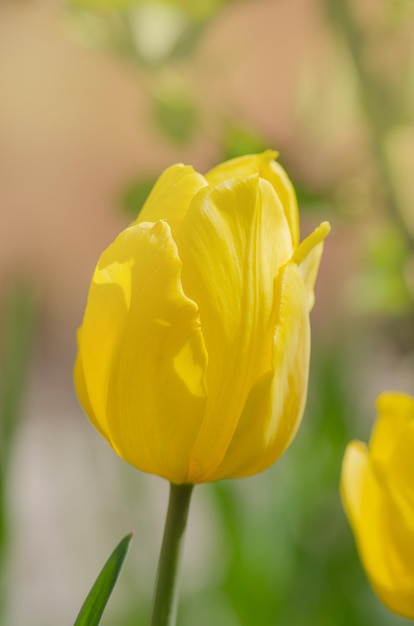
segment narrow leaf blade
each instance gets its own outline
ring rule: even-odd
[[[129,545],[134,533],[132,532],[122,539],[110,556],[102,569],[90,591],[83,604],[76,620],[73,626],[98,626],[105,608],[116,582],[128,551]]]

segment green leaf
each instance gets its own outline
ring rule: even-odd
[[[107,603],[117,580],[128,550],[130,542],[135,533],[131,532],[121,540],[105,564],[83,604],[76,620],[73,626],[98,626]]]

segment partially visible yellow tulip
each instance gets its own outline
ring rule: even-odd
[[[295,192],[284,170],[275,161],[274,151],[224,162],[204,176],[181,164],[170,167],[160,176],[138,218],[103,252],[92,279],[83,323],[78,335],[78,353],[75,369],[75,383],[80,402],[95,426],[124,460],[144,471],[159,475],[175,483],[196,483],[250,475],[266,469],[285,451],[299,426],[306,398],[310,348],[309,311],[313,303],[313,288],[322,252],[322,241],[330,229],[325,222],[300,244]]]
[[[369,447],[358,441],[351,442],[347,447],[343,463],[341,482],[341,490],[344,506],[353,530],[361,559],[371,584],[383,603],[396,613],[414,619],[414,398],[400,393],[384,393],[378,398],[377,405],[379,415],[373,430]]]

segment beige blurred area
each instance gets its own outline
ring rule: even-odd
[[[361,149],[361,134],[353,119],[343,120],[341,129],[329,134],[335,123],[335,93],[329,89],[333,64],[329,59],[330,42],[318,3],[301,0],[234,3],[221,12],[209,27],[197,50],[183,71],[191,83],[206,117],[195,140],[183,148],[165,139],[151,120],[148,75],[120,57],[82,43],[63,5],[56,2],[25,0],[0,4],[0,185],[1,226],[0,235],[0,290],[16,278],[30,277],[39,290],[42,303],[44,341],[54,358],[65,358],[73,348],[73,334],[80,321],[90,276],[100,252],[128,221],[119,208],[122,188],[136,178],[156,174],[175,161],[189,162],[203,172],[220,158],[219,123],[227,119],[240,119],[274,141],[274,147],[292,160],[313,179],[334,180],[344,166],[349,168],[350,153]],[[314,107],[324,106],[323,121],[317,120],[309,132],[306,118],[311,100]],[[320,103],[318,89],[324,89],[324,102]],[[301,112],[303,98],[307,103],[307,113]]]
[[[351,88],[346,90],[334,67],[338,61],[319,1],[275,0],[230,3],[209,25],[191,60],[172,69],[192,84],[204,119],[194,140],[180,147],[164,137],[151,119],[150,74],[120,56],[86,44],[78,35],[64,4],[50,0],[1,1],[0,6],[0,300],[16,280],[29,279],[38,296],[38,326],[23,417],[18,434],[7,495],[13,531],[8,557],[7,625],[54,626],[72,621],[88,588],[115,543],[133,527],[137,532],[126,579],[136,573],[125,589],[152,588],[168,488],[160,479],[144,476],[125,466],[91,428],[78,405],[72,386],[72,366],[75,355],[75,332],[81,320],[90,278],[100,253],[130,220],[119,206],[123,187],[136,178],[156,175],[173,162],[188,162],[203,172],[221,158],[220,129],[224,119],[239,119],[273,142],[283,161],[293,163],[303,176],[323,184],[340,182],[345,172],[364,198],[364,184],[353,172],[366,165],[366,137]],[[358,233],[340,217],[327,244],[327,255],[320,279],[314,322],[328,328],[344,315],[345,304],[335,285],[344,283],[357,264],[359,251],[369,224],[365,215]],[[194,518],[209,524],[210,537],[216,537],[215,519],[206,520],[207,492],[200,490],[194,505]],[[197,535],[200,525],[193,523],[186,553],[204,549]],[[323,217],[323,208],[307,218],[303,230],[310,231]],[[192,558],[187,558],[185,574],[189,585],[192,581]],[[221,550],[219,538],[204,550]],[[122,601],[122,589],[114,603]]]

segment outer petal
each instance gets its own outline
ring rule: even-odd
[[[299,270],[307,290],[308,311],[313,308],[315,298],[314,295],[314,288],[323,250],[323,241],[330,231],[330,226],[328,222],[323,222],[313,233],[300,243],[293,256],[293,260],[298,264]]]
[[[108,439],[108,435],[105,424],[101,424],[97,418],[91,403],[89,397],[81,355],[81,349],[82,343],[81,334],[81,330],[79,327],[77,334],[77,339],[78,349],[74,369],[74,385],[77,392],[78,398],[81,405],[91,421],[104,438]]]
[[[204,414],[206,395],[204,378],[207,360],[197,307],[183,292],[181,284],[181,263],[168,225],[162,221],[155,224],[143,223],[127,228],[103,254],[94,275],[80,336],[79,357],[81,364],[78,391],[84,409],[92,408],[91,418],[119,454],[127,461],[142,470],[160,475],[173,482],[184,482],[187,476],[190,453]],[[85,387],[89,395],[85,403]]]
[[[123,329],[130,306],[131,295],[130,260],[122,257],[118,261],[113,258],[107,261],[108,256],[113,248],[111,245],[102,255],[94,274],[89,292],[87,305],[82,326],[78,331],[78,350],[74,373],[75,385],[79,400],[88,416],[103,436],[109,440],[110,436],[108,430],[106,407],[107,391],[113,358],[116,353],[118,343],[122,336]]]
[[[284,451],[291,441],[299,426],[304,408],[307,389],[310,348],[310,332],[306,290],[296,265],[291,263],[281,272],[275,285],[274,331],[273,342],[272,369],[264,374],[252,388],[246,401],[240,421],[223,462],[215,473],[212,479],[247,476],[262,471],[271,465]]]
[[[373,430],[370,442],[371,455],[378,472],[385,471],[391,466],[393,478],[401,490],[409,491],[414,500],[414,461],[413,457],[414,443],[414,400],[410,396],[399,393],[383,393],[377,400],[378,417]]]
[[[247,155],[231,159],[220,164],[215,167],[208,172],[205,177],[209,185],[214,186],[233,178],[245,179],[253,175],[261,175],[261,171],[269,161],[273,162],[278,155],[277,151],[267,150],[264,153],[258,154]]]
[[[291,236],[284,212],[272,187],[268,182],[253,176],[243,181],[233,180],[202,191],[196,197],[177,234],[177,243],[183,263],[183,284],[185,292],[199,305],[201,321],[209,358],[207,374],[208,406],[192,455],[190,480],[196,482],[207,480],[221,462],[233,436],[250,388],[258,378],[270,369],[272,356],[272,336],[273,282],[276,274],[292,255]]]
[[[359,442],[351,442],[347,448],[343,462],[341,482],[341,492],[345,508],[355,535],[360,555],[370,581],[381,600],[393,611],[407,617],[414,618],[414,572],[412,567],[413,535],[409,536],[404,531],[404,521],[398,514],[377,476],[374,471],[365,446]],[[399,550],[395,541],[402,531],[404,536],[404,543]]]
[[[210,185],[214,185],[232,178],[245,178],[255,174],[268,181],[273,186],[284,209],[291,233],[293,245],[298,245],[299,239],[299,221],[297,204],[295,192],[292,184],[285,171],[275,160],[278,155],[276,151],[268,150],[260,154],[249,155],[233,159],[219,165],[206,174],[206,179]]]
[[[389,514],[392,518],[392,535],[388,538],[393,544],[395,551],[399,555],[399,564],[396,560],[394,574],[399,581],[410,580],[411,584],[411,594],[414,595],[414,460],[413,456],[414,444],[414,399],[404,394],[392,393],[384,393],[378,399],[377,404],[379,415],[373,430],[369,448],[372,467],[383,492]]]
[[[164,171],[155,184],[135,222],[135,223],[148,221],[155,222],[161,219],[167,220],[174,234],[177,225],[182,219],[186,213],[194,196],[199,190],[207,185],[205,178],[200,174],[194,171],[192,167],[181,164],[177,164],[170,167]]]

